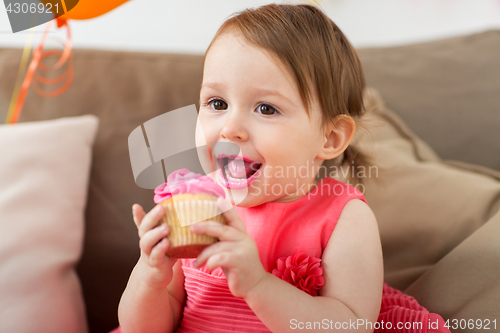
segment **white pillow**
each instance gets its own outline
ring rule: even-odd
[[[12,125],[0,125],[0,332],[33,333],[39,332],[62,333],[83,333],[88,331],[81,288],[75,269],[76,264],[80,257],[83,244],[84,218],[93,141],[98,127],[98,117],[91,115]]]

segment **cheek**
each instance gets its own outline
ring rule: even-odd
[[[211,155],[208,145],[208,142],[213,141],[212,137],[211,139],[208,132],[204,131],[205,126],[202,127],[200,117],[198,117],[195,132],[195,144],[197,148],[197,152],[199,161],[202,167],[204,172],[208,175],[216,170],[213,167],[210,155]]]
[[[196,136],[195,134],[196,146],[199,143],[203,145],[209,142],[217,141],[218,137],[217,124],[211,121],[210,117],[206,117],[201,112],[197,120],[196,129]]]
[[[303,153],[304,149],[307,149],[307,143],[300,140],[293,134],[293,129],[292,131],[288,129],[283,131],[270,131],[266,133],[262,133],[254,139],[254,144],[259,153],[263,156],[268,164],[276,166],[282,166],[297,165],[297,162],[303,158]]]
[[[289,166],[293,166],[298,167],[304,165],[311,165],[319,150],[322,145],[321,137],[316,133],[311,133],[312,129],[305,129],[299,125],[294,128],[289,127],[283,130],[277,131],[272,134],[262,135],[259,140],[260,152],[266,156],[266,161],[275,166],[280,165],[284,167]]]
[[[287,128],[281,133],[279,139],[282,144],[287,152],[297,156],[303,155],[308,155],[308,152],[314,151],[319,142],[319,138],[317,133],[311,128],[304,128],[304,126],[296,126]]]
[[[201,146],[206,145],[206,139],[202,129],[200,121],[200,117],[198,117],[197,120],[195,132],[195,143],[196,147],[200,147]]]

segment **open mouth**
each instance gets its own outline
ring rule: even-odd
[[[262,164],[246,158],[242,158],[238,156],[230,155],[224,155],[220,154],[217,159],[220,171],[220,176],[219,178],[222,184],[228,188],[233,189],[238,189],[246,187],[254,176],[262,166]]]

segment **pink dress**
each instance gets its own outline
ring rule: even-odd
[[[266,203],[256,207],[246,208],[235,206],[237,212],[244,223],[247,231],[256,241],[261,261],[266,270],[314,296],[323,284],[322,271],[320,260],[344,206],[352,199],[367,200],[356,188],[332,178],[325,178],[308,194],[295,201],[288,203]],[[219,267],[209,273],[204,266],[197,268],[192,267],[193,259],[182,259],[182,267],[185,277],[185,288],[187,297],[182,320],[178,332],[270,332],[267,328],[252,311],[243,299],[234,297],[230,292],[223,270]],[[373,323],[376,332],[450,332],[444,326],[444,320],[438,315],[430,313],[412,298],[384,284],[381,312],[377,323]],[[405,321],[413,325],[411,329],[405,328]],[[415,330],[415,322],[422,323]],[[118,329],[112,333],[119,333]]]

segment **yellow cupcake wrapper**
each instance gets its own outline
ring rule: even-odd
[[[223,224],[224,220],[218,207],[216,201],[206,200],[191,200],[175,201],[175,198],[174,201],[165,205],[166,211],[166,216],[169,225],[178,225],[181,227],[185,227],[191,224],[208,220],[214,220]]]
[[[217,241],[217,238],[209,236],[205,234],[195,234],[190,230],[189,225],[202,221],[211,220],[216,221],[222,224],[227,223],[218,207],[216,200],[176,200],[173,198],[172,202],[162,203],[166,212],[161,222],[169,225],[170,229],[168,237],[170,243],[170,247],[174,247],[188,245],[192,244],[209,245]]]

